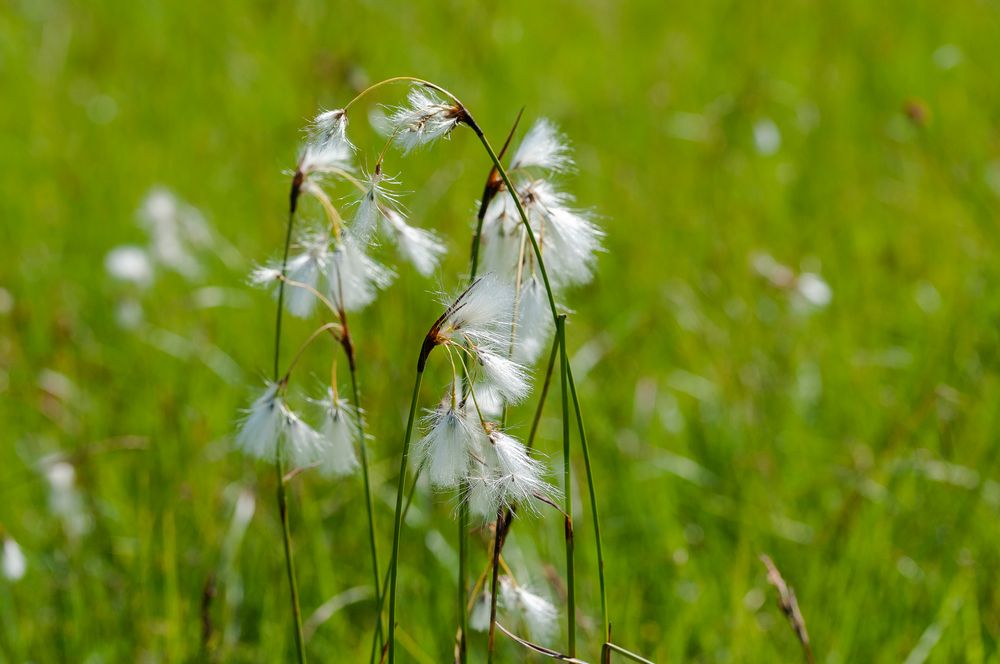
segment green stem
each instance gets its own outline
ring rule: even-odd
[[[354,362],[353,357],[349,357],[349,364],[352,387],[352,392],[357,422],[363,481],[363,485],[365,493],[369,535],[369,540],[374,582],[374,587],[376,603],[381,607],[380,580],[379,575],[380,567],[378,557],[374,516],[374,505],[370,479],[368,452],[365,431],[364,419],[362,415],[356,367]],[[377,615],[376,636],[378,646],[382,645],[384,636],[381,618],[381,609]]]
[[[377,606],[377,617],[380,622],[390,581],[390,574],[391,570],[387,569],[382,579],[381,586],[381,591],[376,600]],[[419,478],[424,466],[420,465],[414,475],[414,478],[407,496],[406,502],[403,508],[402,519],[404,522],[407,515],[415,495]],[[377,636],[373,636],[370,661],[374,661],[377,644]]]
[[[500,553],[503,541],[503,534],[505,527],[505,508],[499,508],[495,525],[495,536],[492,557],[492,566],[489,633],[488,640],[488,664],[493,664],[495,649],[495,637],[498,590],[499,563]]]
[[[497,154],[492,147],[481,129],[466,109],[466,123],[474,131],[490,157],[506,188],[513,200],[526,232],[537,260],[537,265],[541,274],[554,322],[558,320],[559,315],[554,296],[541,253],[540,247],[526,215],[516,189],[513,185]]]
[[[401,456],[394,520],[393,542],[390,563],[389,606],[388,641],[388,664],[394,664],[395,644],[395,616],[398,567],[398,555],[401,525],[402,521],[402,505],[405,481],[408,463],[410,445],[426,355],[422,350],[418,364]]]
[[[295,631],[298,664],[305,664],[306,659],[302,627],[301,611],[292,550],[291,535],[287,509],[287,497],[284,476],[284,464],[282,456],[282,446],[280,442],[276,453],[277,485],[277,495],[279,514],[282,526],[283,545]],[[290,248],[296,207],[301,181],[301,174],[297,173],[292,182],[290,197],[290,202],[283,253],[281,275],[285,276]],[[285,282],[283,278],[279,283],[279,288],[276,317],[273,368],[273,378],[276,383],[279,377],[279,367]]]
[[[610,652],[611,651],[615,652],[633,661],[643,664],[653,664],[651,661],[643,657],[625,649],[612,643],[608,642],[604,644],[604,649]]]
[[[565,340],[565,315],[559,315],[557,319],[556,332],[560,348],[562,400],[562,421],[565,500],[564,504],[565,520],[565,538],[567,579],[568,655],[572,657],[576,656],[575,613],[575,575],[574,552],[573,517],[571,477],[569,414],[568,364]]]
[[[458,525],[459,551],[458,596],[458,604],[460,631],[458,644],[459,664],[467,664],[467,641],[466,636],[468,629],[468,619],[466,607],[467,597],[466,579],[467,575],[467,552],[468,546],[467,542],[468,522],[468,504],[466,500],[460,500]]]
[[[604,640],[610,643],[610,629],[606,591],[605,572],[605,566],[598,508],[587,437],[585,429],[580,405],[571,366],[567,361],[566,370],[578,427],[584,461],[590,500],[598,565],[601,608]]]
[[[532,449],[542,415],[547,396],[551,383],[555,363],[560,345],[558,334],[554,337],[546,372],[538,404],[535,413],[527,440],[526,447],[530,450]]]
[[[287,497],[284,479],[284,465],[281,454],[281,446],[279,445],[276,462],[278,486],[277,495],[280,517],[282,525],[283,540],[287,574],[290,588],[292,608],[295,627],[295,633],[298,663],[305,664],[306,660],[302,627],[301,612],[294,563],[292,555],[290,527],[287,512]]]

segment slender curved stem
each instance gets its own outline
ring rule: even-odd
[[[492,571],[490,605],[490,616],[488,646],[488,664],[492,664],[494,659],[496,619],[498,591],[499,561],[504,534],[505,524],[505,508],[501,507],[498,511],[495,526],[495,536],[492,557]]]
[[[527,440],[526,446],[529,450],[533,448],[534,441],[537,433],[546,400],[550,387],[555,363],[560,345],[559,337],[555,334],[544,380],[538,403]]]
[[[394,664],[395,644],[395,620],[396,594],[398,570],[398,555],[402,514],[402,502],[409,455],[409,451],[424,365],[425,355],[421,353],[415,380],[402,450],[395,509],[393,543],[390,564],[389,607],[388,639],[388,664]]]
[[[402,514],[402,519],[404,522],[407,515],[415,495],[419,479],[425,465],[421,464],[415,472]],[[390,580],[391,570],[388,568],[382,578],[381,591],[376,601],[377,605],[377,617],[380,622],[382,614]],[[371,657],[371,661],[374,661],[377,644],[377,635],[373,635]]]
[[[568,652],[571,657],[576,655],[575,582],[573,517],[570,452],[568,369],[565,339],[565,315],[557,318],[556,332],[560,348],[562,400],[562,430],[563,440],[565,537],[567,588]]]
[[[610,629],[607,600],[605,574],[605,565],[597,501],[587,438],[571,366],[567,361],[566,371],[577,422],[585,466],[595,538],[596,554],[597,554],[603,633],[603,637],[606,642],[610,642]]]
[[[345,105],[342,110],[346,113],[350,107],[367,95],[376,90],[387,85],[402,82],[414,83],[428,87],[437,91],[448,97],[461,106],[461,102],[454,95],[435,83],[417,77],[409,76],[398,76],[385,79],[374,84],[363,90]]]
[[[466,609],[466,598],[467,590],[466,586],[468,547],[468,504],[466,500],[461,500],[459,507],[458,529],[459,549],[458,598],[459,623],[458,650],[459,664],[467,664],[467,649],[468,613]]]
[[[368,525],[370,550],[372,561],[375,597],[379,610],[377,615],[376,636],[377,643],[381,646],[384,636],[381,617],[381,593],[379,573],[380,569],[376,539],[373,496],[370,479],[368,453],[364,421],[361,408],[356,366],[349,356],[348,360],[352,386],[352,391],[357,423],[363,482],[365,494]]]
[[[303,637],[301,612],[292,549],[290,528],[287,510],[287,496],[285,488],[284,469],[281,445],[279,445],[276,462],[278,483],[277,496],[280,518],[282,525],[283,543],[286,565],[286,571],[289,581],[297,651],[298,664],[305,664],[306,660]]]
[[[466,111],[466,123],[474,131],[493,162],[509,194],[513,200],[526,232],[533,251],[537,259],[537,265],[542,278],[554,322],[558,320],[559,315],[553,292],[541,253],[539,244],[525,212],[519,196],[497,154],[492,147],[482,130],[469,113]]]
[[[292,548],[290,527],[287,510],[287,496],[285,488],[283,453],[283,445],[279,442],[276,454],[277,486],[277,500],[282,528],[283,544],[295,632],[297,657],[299,664],[305,664],[306,660],[302,624],[301,611]],[[283,255],[281,274],[285,277],[294,221],[301,176],[297,174],[292,184]],[[283,279],[279,284],[279,291],[276,316],[273,367],[273,379],[278,382],[285,283]]]
[[[651,661],[637,654],[610,642],[606,642],[603,647],[610,652],[615,652],[633,661],[643,664],[653,664]]]

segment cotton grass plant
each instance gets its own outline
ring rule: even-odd
[[[582,410],[566,351],[566,313],[559,304],[570,289],[591,280],[604,233],[554,180],[574,167],[567,141],[551,122],[543,119],[532,125],[504,164],[518,121],[498,154],[464,104],[441,86],[413,77],[397,77],[371,85],[340,109],[322,112],[312,121],[291,178],[288,218],[281,258],[254,271],[250,282],[271,290],[277,300],[272,375],[247,409],[235,440],[245,454],[275,464],[286,567],[299,662],[306,658],[285,487],[297,474],[311,469],[335,479],[360,471],[365,496],[377,615],[370,659],[395,662],[398,609],[401,525],[416,486],[415,476],[407,493],[408,475],[425,473],[435,490],[455,497],[459,556],[455,660],[466,663],[469,627],[487,632],[488,659],[493,661],[497,630],[529,650],[577,662],[575,547],[573,532],[571,421],[576,422],[594,526],[600,600],[602,660],[609,661],[612,650],[638,661],[644,660],[611,643],[599,517]],[[359,362],[349,325],[349,313],[370,306],[396,274],[373,258],[371,249],[384,237],[425,277],[433,274],[446,247],[433,232],[410,224],[400,203],[398,178],[387,171],[387,160],[449,138],[462,128],[472,129],[490,159],[490,168],[478,208],[467,283],[442,302],[442,310],[417,348],[415,378],[399,460],[391,552],[384,578],[380,564],[368,445],[359,388]],[[566,601],[560,608],[516,576],[504,560],[503,548],[516,517],[554,510],[564,519]],[[358,169],[359,150],[348,137],[348,124],[371,94],[393,84],[409,86],[406,103],[388,109],[386,139],[369,170]],[[557,362],[562,391],[563,487],[555,487],[544,459],[535,449],[535,437]],[[328,386],[319,394],[299,398],[289,389],[306,347],[327,336],[340,348],[331,356]],[[321,321],[282,369],[282,322],[284,314]],[[422,378],[432,358],[450,373],[448,389],[419,421]],[[488,565],[469,588],[469,531],[483,525],[493,534]],[[525,402],[534,391],[537,397],[530,433],[521,441],[507,425],[509,409]],[[297,219],[301,197],[314,198],[322,212],[322,220]],[[558,651],[535,642],[554,639],[560,614],[566,617],[566,644]],[[551,349],[541,381],[534,381],[532,370],[547,348]],[[347,369],[350,393],[340,394],[341,366]],[[346,202],[332,191],[345,187],[355,193]],[[497,611],[502,611],[509,626],[500,625]],[[381,408],[369,404],[367,411],[378,416]]]

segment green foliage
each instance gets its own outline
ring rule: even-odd
[[[281,249],[288,180],[300,127],[317,108],[341,105],[364,83],[402,73],[439,81],[465,101],[496,144],[519,109],[555,119],[575,142],[578,171],[565,184],[599,214],[609,237],[595,284],[568,297],[571,359],[584,405],[603,521],[612,630],[617,642],[656,661],[791,662],[800,655],[756,556],[767,551],[794,587],[820,662],[996,661],[1000,645],[998,431],[1000,407],[1000,260],[996,226],[1000,188],[1000,102],[995,69],[1000,20],[997,3],[622,2],[386,3],[11,0],[0,14],[0,237],[6,250],[0,266],[0,524],[28,556],[27,576],[15,584],[0,578],[0,661],[188,661],[200,658],[204,614],[218,661],[288,661],[293,649],[272,469],[252,464],[231,449],[234,419],[270,366],[273,300],[243,286],[248,269]],[[439,311],[429,290],[455,288],[464,272],[474,206],[489,164],[473,135],[462,129],[449,141],[387,167],[400,173],[415,223],[440,230],[452,249],[436,283],[403,266],[398,284],[352,323],[375,456],[373,469],[382,551],[389,547],[395,479],[408,393],[421,337]],[[330,482],[308,473],[291,482],[290,504],[304,614],[370,580],[361,478]],[[399,603],[401,660],[447,662],[455,624],[456,530],[447,498],[421,492],[403,529]],[[134,217],[145,193],[160,184],[199,208],[238,253],[227,262],[213,256],[195,283],[163,271],[147,292],[132,291],[105,274],[103,256],[118,244],[147,242]],[[345,606],[315,630],[307,648],[315,661],[364,661],[370,646],[373,603],[356,589]],[[598,659],[600,617],[585,485],[575,487],[580,656]],[[508,546],[512,564],[545,588],[545,566],[562,573],[561,518],[518,519]],[[72,460],[88,532],[74,536],[54,512],[39,460],[58,452]],[[751,262],[765,253],[796,272],[818,272],[833,290],[830,306],[817,308],[758,274]],[[540,447],[556,464],[561,439],[556,386],[540,434]],[[256,512],[241,543],[230,531],[240,490],[256,496]],[[123,301],[141,302],[145,323],[129,330],[116,321]],[[486,532],[472,536],[474,575],[485,563]],[[447,377],[432,370],[424,382],[427,406]],[[321,382],[329,347],[310,355]],[[502,639],[501,659],[516,661],[522,652]],[[524,431],[530,423],[530,404],[511,418]],[[475,635],[469,661],[482,659],[482,636]],[[310,330],[295,320],[287,338],[301,339]],[[395,103],[401,88],[379,97]]]

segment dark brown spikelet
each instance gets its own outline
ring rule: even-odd
[[[778,590],[777,604],[785,615],[793,629],[803,649],[806,662],[812,664],[814,659],[806,626],[793,589],[786,582],[770,557],[762,553],[759,558],[767,569],[767,581]]]

